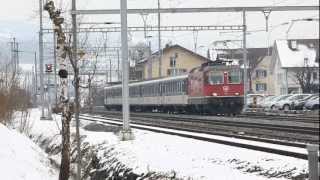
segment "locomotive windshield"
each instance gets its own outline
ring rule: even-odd
[[[215,84],[221,84],[225,83],[223,81],[223,72],[221,71],[212,71],[208,73],[208,83],[212,85]]]
[[[228,83],[235,84],[239,84],[241,81],[240,71],[236,69],[232,69],[234,70],[230,70],[228,73]]]

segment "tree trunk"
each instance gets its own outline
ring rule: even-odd
[[[65,106],[63,111],[62,118],[62,144],[61,161],[59,177],[59,180],[67,180],[69,179],[70,159],[70,123],[72,116],[70,112],[70,110],[68,106]]]

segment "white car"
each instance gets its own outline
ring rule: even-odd
[[[292,109],[292,104],[293,104],[298,101],[308,97],[313,95],[311,94],[295,94],[289,97],[279,101],[275,104],[275,108],[279,110],[283,110],[287,111]]]
[[[263,108],[265,108],[267,104],[273,100],[273,99],[277,97],[278,96],[269,96],[265,97],[260,103],[259,106]]]
[[[279,101],[283,100],[293,95],[289,95],[287,94],[285,95],[275,96],[275,97],[268,101],[264,103],[263,108],[266,110],[276,110],[275,104]]]

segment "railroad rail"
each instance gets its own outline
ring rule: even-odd
[[[229,117],[207,116],[177,115],[172,114],[150,113],[131,113],[131,121],[143,124],[161,125],[164,127],[182,127],[189,130],[198,131],[203,133],[219,135],[237,135],[256,136],[271,139],[287,140],[295,142],[312,143],[318,144],[319,140],[319,124],[314,123],[290,122],[267,120],[259,120],[247,118]],[[114,118],[121,118],[121,112],[115,111],[95,110],[94,112],[99,115],[103,115]]]
[[[180,136],[210,142],[222,144],[232,146],[254,150],[276,154],[281,155],[293,157],[301,159],[308,159],[306,148],[306,144],[289,142],[268,139],[249,137],[233,135],[225,136],[220,136],[208,134],[199,133],[199,131],[187,129],[185,129],[182,127],[164,127],[161,125],[147,125],[143,123],[132,122],[131,127],[138,129],[146,130],[156,132]],[[114,118],[98,116],[87,115],[81,114],[80,117],[81,120],[96,122],[105,123],[115,125],[122,125],[122,120],[119,118]],[[318,156],[318,162],[320,159]]]
[[[279,113],[263,112],[265,113],[250,112],[246,112],[246,113],[238,115],[237,116],[237,117],[254,118],[265,119],[283,121],[292,121],[296,122],[313,123],[318,123],[319,125],[319,115],[314,115],[298,114]]]

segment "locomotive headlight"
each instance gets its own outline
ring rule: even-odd
[[[217,96],[219,94],[215,93],[212,93],[213,96]]]
[[[236,96],[240,95],[238,94],[240,93],[235,93]]]

